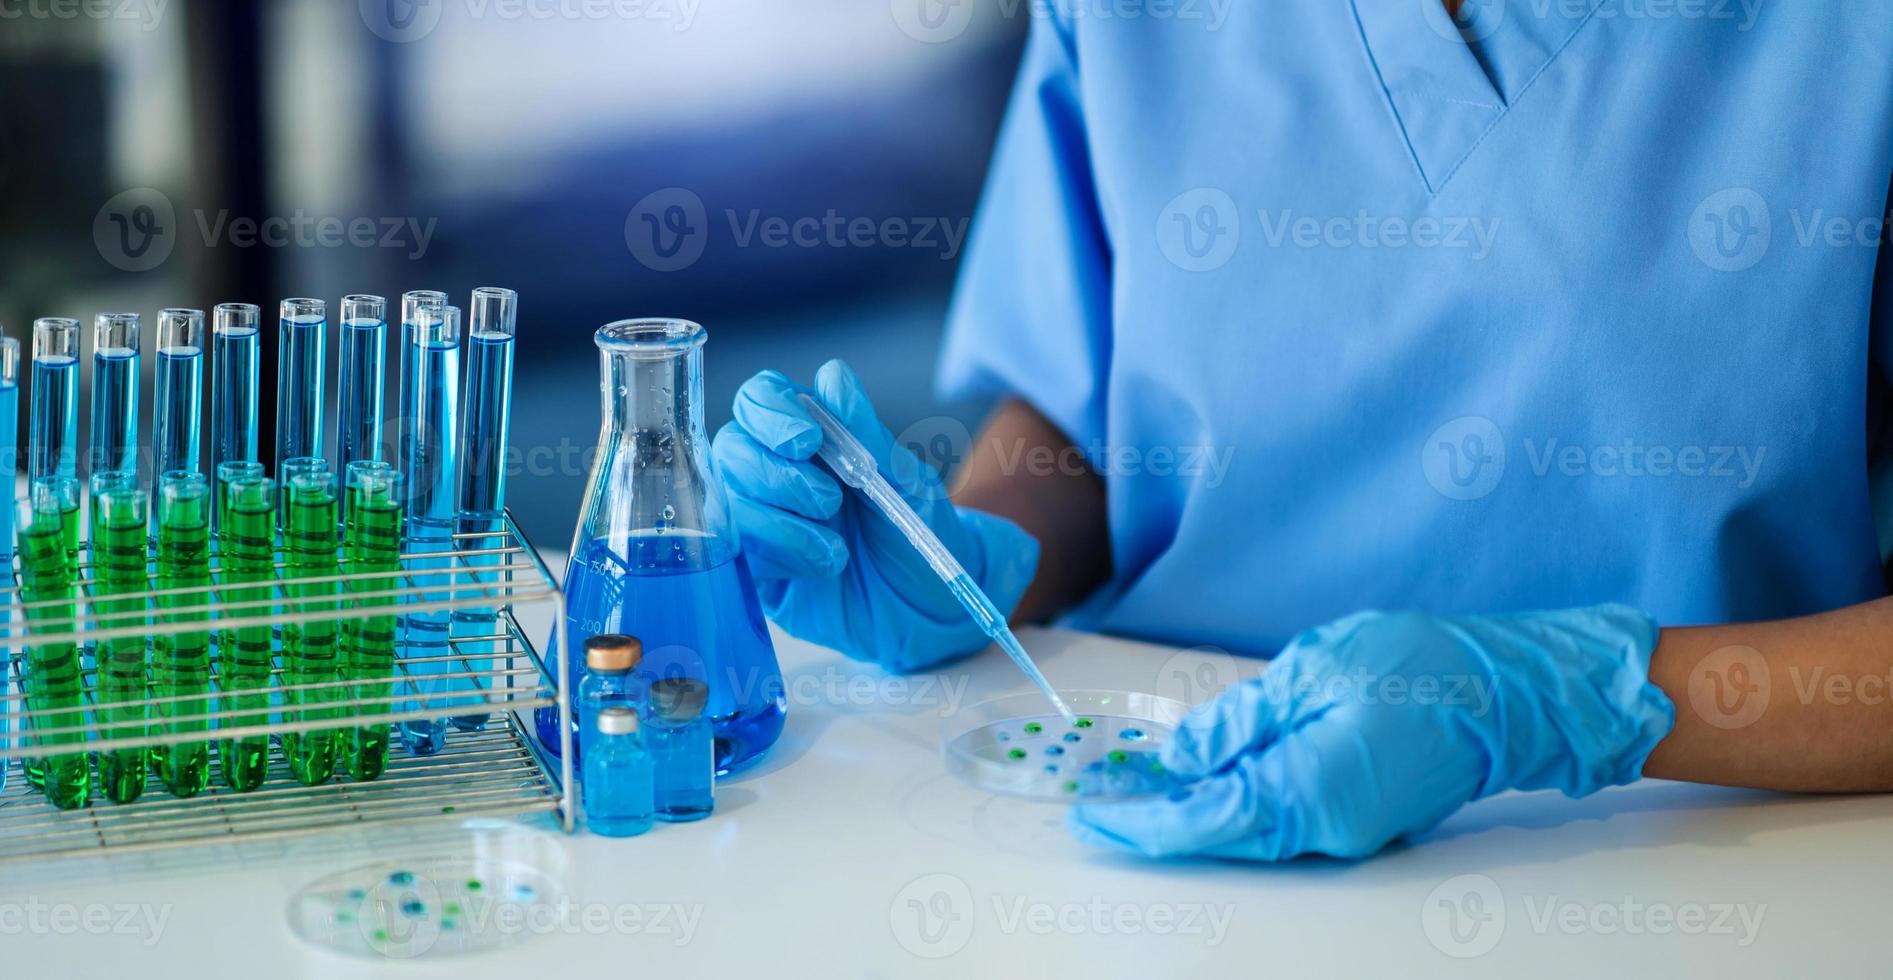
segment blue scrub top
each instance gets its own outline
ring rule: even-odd
[[[1061,0],[1040,5],[956,297],[940,377],[945,397],[1008,393],[1026,399],[1062,428],[1107,479],[1114,580],[1076,616],[1085,628],[1269,655],[1297,631],[1364,607],[1471,613],[1627,601],[1670,625],[1779,618],[1885,596],[1871,475],[1893,458],[1885,420],[1893,361],[1893,279],[1882,262],[1893,147],[1893,6],[1882,2],[1471,0],[1457,22],[1434,0],[1116,4]]]

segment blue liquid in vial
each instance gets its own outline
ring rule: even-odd
[[[708,817],[714,808],[714,746],[713,727],[707,719],[699,718],[676,725],[654,717],[643,729],[656,769],[655,806],[658,818],[667,822],[688,822]]]
[[[173,347],[159,349],[154,396],[156,415],[155,422],[156,476],[175,470],[201,472],[200,458],[202,351],[197,347]]]
[[[460,537],[459,546],[466,549],[496,549],[505,545],[503,518],[505,477],[504,454],[509,418],[514,343],[512,335],[498,332],[472,333],[468,342],[465,416],[460,447],[463,478],[459,487],[458,532],[482,537]],[[452,633],[455,638],[495,635],[498,631],[492,607],[476,607],[452,612]],[[456,716],[452,722],[464,730],[479,730],[485,726],[486,715]],[[465,564],[474,568],[503,564],[506,555],[469,556]],[[477,691],[483,684],[478,678],[455,681],[455,690]],[[499,573],[479,572],[476,579],[481,586],[496,585]],[[470,669],[481,672],[490,666],[487,658],[469,658]],[[463,650],[489,647],[493,644],[469,643]],[[473,585],[476,575],[464,580]]]
[[[458,471],[455,438],[459,409],[459,348],[457,342],[423,343],[416,341],[405,357],[404,397],[401,448],[409,493],[406,550],[413,555],[453,551],[456,506],[455,483]],[[435,612],[403,616],[404,657],[441,658],[449,655],[450,612]],[[451,598],[453,558],[418,558],[407,563],[418,586],[440,588],[420,594],[421,602]],[[417,693],[429,696],[425,705],[417,702],[414,707],[435,707],[448,689],[446,681],[424,679],[429,675],[451,672],[460,668],[449,660],[411,664],[407,670]],[[445,723],[441,718],[403,723],[406,746],[415,754],[430,755],[444,747]]]
[[[277,469],[279,478],[282,463],[296,457],[323,457],[322,442],[326,318],[309,317],[281,321],[278,381]]]
[[[78,360],[71,356],[54,355],[33,358],[28,467],[30,477],[55,476],[74,477],[76,473]]]
[[[620,837],[634,836],[650,831],[654,821],[654,765],[638,734],[602,735],[594,730],[588,733],[590,743],[581,786],[587,827],[593,832],[605,836]]]
[[[645,655],[637,671],[644,684],[666,677],[690,677],[707,682],[710,696],[704,713],[714,729],[716,773],[725,774],[759,757],[778,738],[784,722],[787,698],[746,564],[728,543],[677,532],[629,535],[627,546],[615,550],[607,540],[589,541],[566,574],[568,642],[573,646],[565,674],[566,691],[573,691],[583,671],[583,641],[600,633],[627,633],[641,639]],[[540,708],[535,713],[536,732],[551,753],[559,752],[557,708]],[[694,561],[678,561],[693,554],[702,556]]]
[[[232,461],[259,462],[258,408],[259,338],[256,329],[217,330],[213,335],[213,386],[210,399],[212,411],[212,458],[209,472],[214,481],[217,466]]]
[[[139,357],[137,351],[129,348],[107,348],[95,351],[94,364],[90,473],[98,473],[136,470]]]
[[[350,462],[383,459],[382,434],[386,323],[380,320],[353,320],[342,323],[339,363],[338,439],[339,472],[346,473]]]
[[[0,509],[0,570],[4,571],[6,579],[11,583],[14,551],[15,485],[14,475],[17,468],[17,421],[19,390],[17,384],[0,384],[0,476],[5,479],[6,497]],[[11,650],[0,648],[0,704],[7,704],[6,713],[15,710],[5,698],[9,691]],[[0,790],[4,790],[12,762],[10,758],[0,757]],[[0,748],[10,748],[7,719],[0,712]],[[0,611],[0,624],[10,625],[10,608]]]

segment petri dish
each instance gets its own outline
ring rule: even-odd
[[[943,723],[945,765],[952,774],[973,787],[1000,795],[1055,802],[1133,799],[1169,793],[1182,783],[1159,762],[1159,754],[1190,708],[1181,701],[1140,692],[1078,690],[1058,692],[1077,717],[1076,725],[1067,721],[1036,692],[1008,696],[968,706]]]
[[[377,959],[441,958],[513,946],[557,926],[564,901],[562,852],[553,836],[501,821],[468,821],[457,826],[435,826],[433,840],[393,843],[408,856],[378,861],[328,875],[301,887],[285,909],[291,932],[303,941],[338,952]]]

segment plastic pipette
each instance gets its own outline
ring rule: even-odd
[[[882,476],[872,455],[834,415],[807,393],[798,393],[798,401],[822,429],[823,440],[817,454],[846,484],[860,492],[909,540],[981,628],[1018,666],[1068,723],[1077,723],[1074,714],[1053,689],[1007,625],[1006,619],[919,515]]]

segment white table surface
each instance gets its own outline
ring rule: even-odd
[[[285,927],[284,904],[303,883],[378,856],[357,845],[263,845],[0,868],[0,977],[218,977],[231,976],[578,977],[591,976],[996,977],[1416,975],[1525,976],[1884,976],[1893,887],[1893,797],[1805,798],[1650,782],[1572,802],[1553,794],[1507,795],[1466,808],[1424,841],[1357,864],[1313,859],[1274,868],[1204,862],[1154,863],[1086,848],[1066,836],[1060,807],[994,798],[957,784],[940,766],[940,719],[958,705],[1023,689],[1021,676],[996,652],[919,679],[896,679],[777,636],[791,707],[786,732],[765,762],[719,785],[716,816],[632,839],[560,836],[576,933],[552,932],[478,957],[390,962],[346,957],[300,944]],[[1059,686],[1151,690],[1189,700],[1258,666],[1224,657],[1056,631],[1028,631],[1023,638]],[[128,932],[74,933],[72,917],[109,916]],[[645,917],[635,928],[584,926],[623,907]],[[675,912],[656,927],[652,907],[681,908],[693,922],[687,934]],[[1446,920],[1481,900],[1503,914]],[[63,933],[45,910],[68,907]]]

